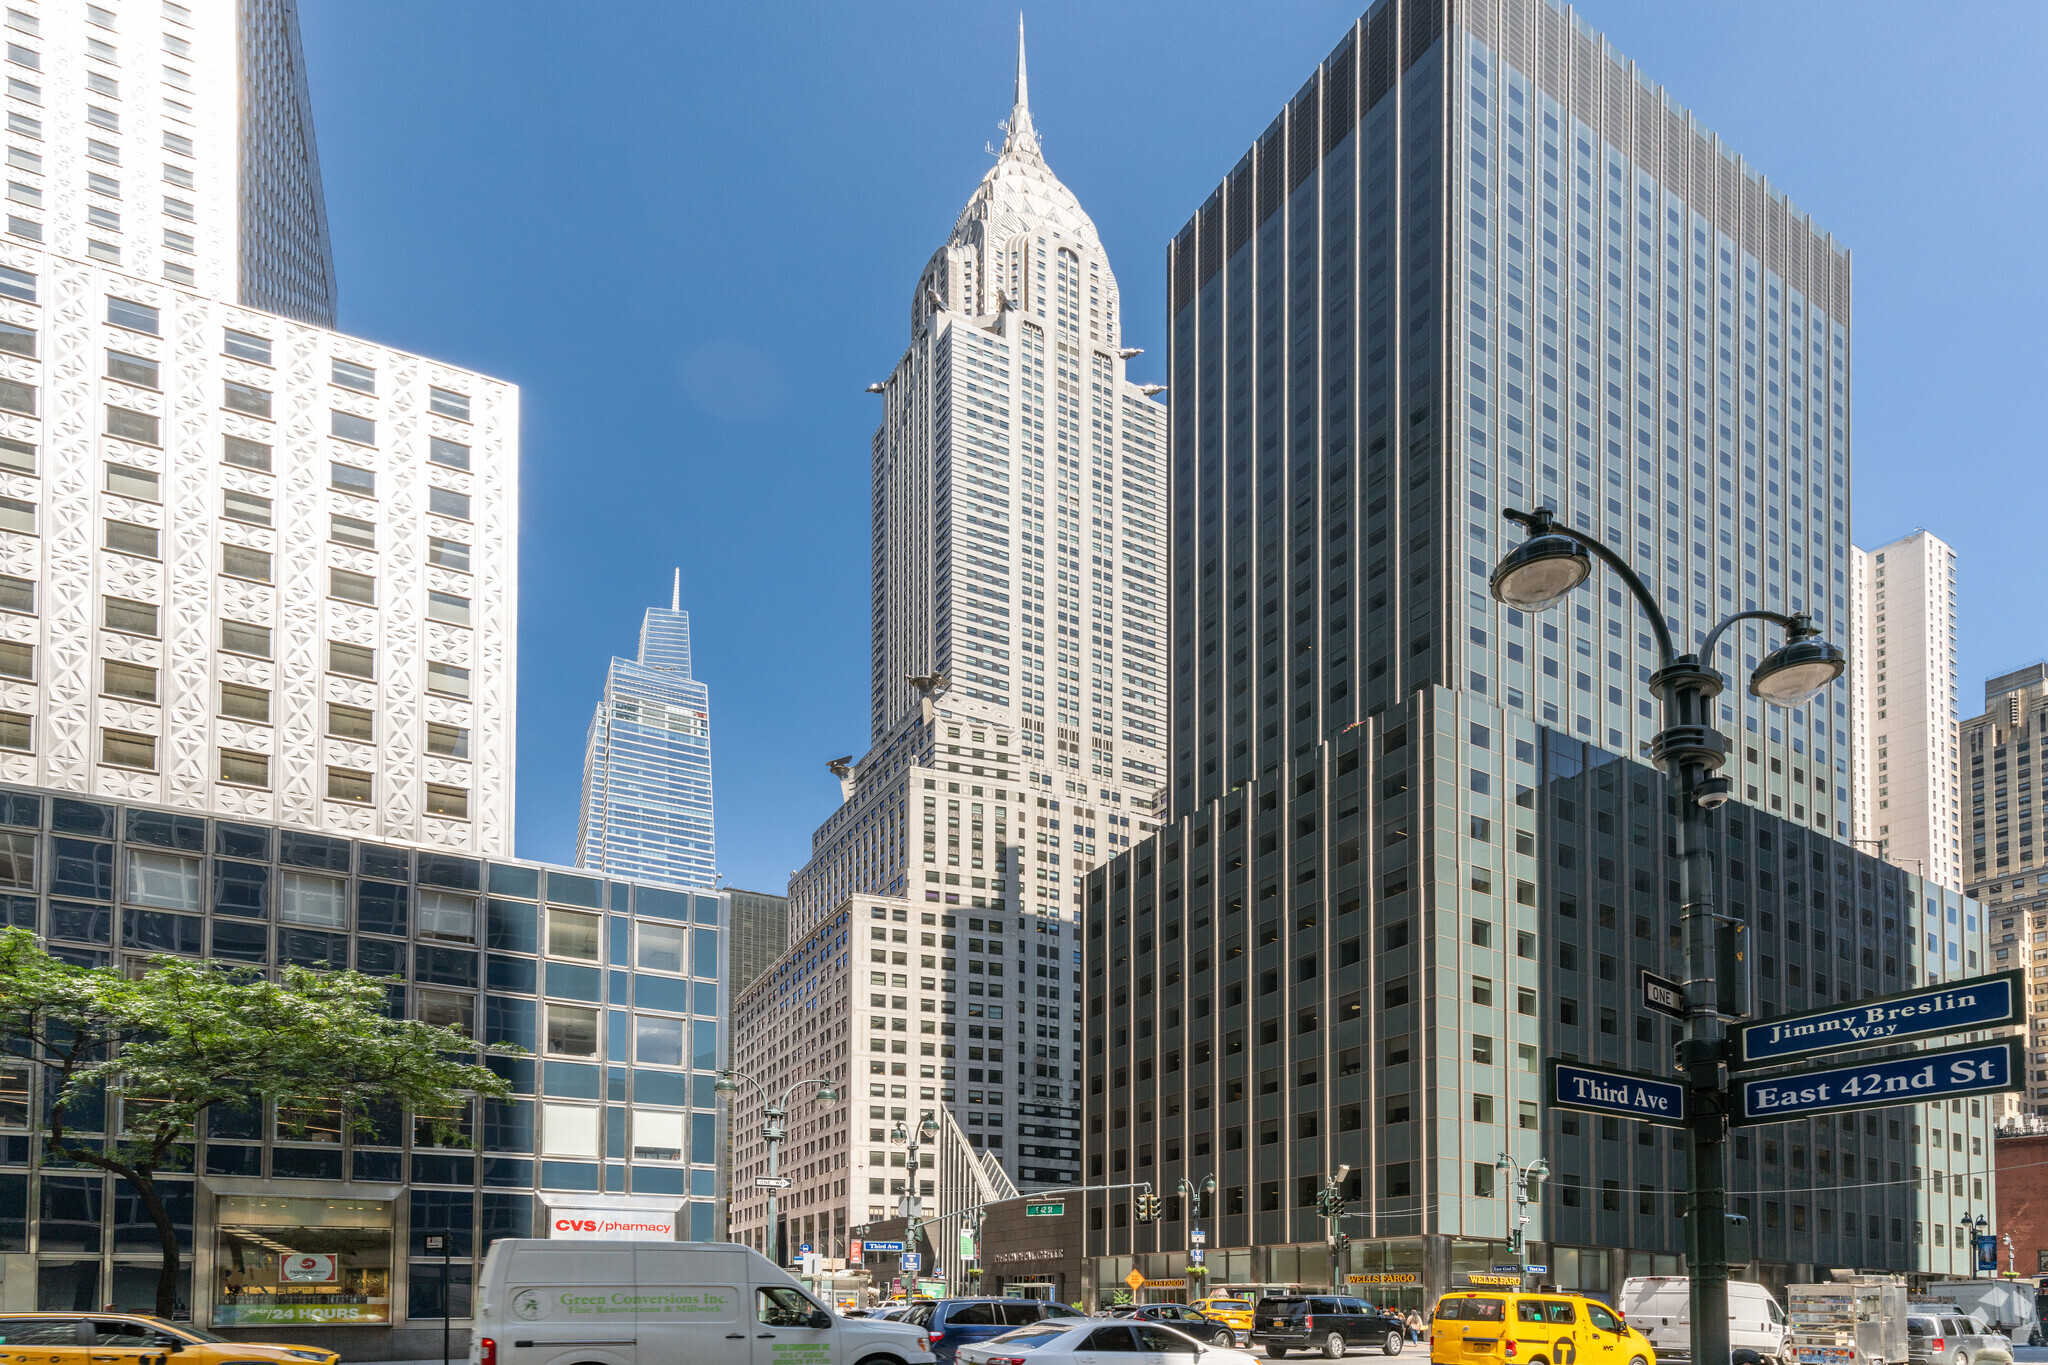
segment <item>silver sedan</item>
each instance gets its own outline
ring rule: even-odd
[[[1178,1331],[1153,1323],[1105,1322],[1101,1319],[1050,1320],[958,1348],[957,1365],[1263,1365],[1245,1351],[1200,1342]]]

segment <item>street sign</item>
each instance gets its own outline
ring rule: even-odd
[[[1679,1082],[1553,1060],[1548,1061],[1545,1093],[1551,1106],[1628,1117],[1668,1126],[1685,1126],[1685,1087]]]
[[[754,1188],[779,1190],[792,1188],[793,1183],[792,1179],[784,1177],[756,1177],[754,1181]]]
[[[1520,1275],[1524,1268],[1518,1264],[1512,1265],[1495,1265],[1491,1267],[1492,1272],[1498,1274],[1505,1274]]]
[[[799,1247],[798,1252],[799,1256],[807,1257],[813,1254],[813,1249],[812,1244],[806,1243],[802,1243]]]
[[[1064,1203],[1040,1203],[1032,1204],[1026,1203],[1025,1210],[1025,1216],[1062,1216],[1064,1212]]]
[[[1145,1276],[1140,1272],[1134,1269],[1125,1276],[1125,1283],[1134,1291],[1138,1289],[1145,1284]]]
[[[1648,1010],[1681,1020],[1685,1019],[1685,1001],[1681,982],[1650,972],[1647,968],[1639,968],[1639,982],[1642,1006]]]
[[[1849,1005],[1769,1018],[1736,1026],[1733,1068],[1745,1069],[1778,1064],[1824,1053],[1848,1051],[1935,1035],[1992,1028],[2019,1021],[2024,1005],[2021,971],[2015,970],[1944,985],[1919,988]]]
[[[1192,1243],[1196,1245],[1203,1245],[1206,1241],[1206,1234],[1205,1230],[1198,1228],[1194,1228],[1190,1234]]]
[[[1548,1273],[1549,1269],[1548,1265],[1538,1264],[1531,1264],[1523,1268],[1530,1274],[1544,1274]]]
[[[914,1276],[921,1265],[921,1257],[919,1253],[907,1252],[901,1256],[901,1270],[906,1278]]]
[[[867,1240],[863,1243],[864,1251],[870,1253],[901,1253],[904,1249],[904,1243],[900,1241],[887,1241]]]
[[[1189,1254],[1191,1264],[1196,1265],[1200,1265],[1204,1264],[1205,1252],[1202,1247],[1192,1247]]]
[[[2021,1041],[2012,1039],[1992,1043],[1969,1045],[1763,1079],[1742,1079],[1736,1086],[1736,1109],[1730,1121],[1739,1126],[1832,1112],[2024,1089]]]

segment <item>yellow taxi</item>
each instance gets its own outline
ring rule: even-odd
[[[1656,1354],[1648,1339],[1608,1306],[1596,1300],[1568,1292],[1495,1291],[1475,1288],[1447,1293],[1437,1302],[1431,1325],[1430,1358],[1433,1365],[1656,1365]]]
[[[138,1314],[62,1312],[0,1313],[0,1365],[172,1365],[218,1365],[234,1362],[274,1362],[278,1365],[337,1365],[338,1354],[317,1348],[232,1341],[193,1326]]]
[[[1253,1325],[1253,1305],[1251,1299],[1218,1295],[1189,1302],[1188,1307],[1211,1319],[1228,1326],[1241,1336],[1248,1335]]]

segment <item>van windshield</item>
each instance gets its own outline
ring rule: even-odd
[[[1446,1297],[1439,1302],[1435,1315],[1438,1320],[1461,1321],[1502,1322],[1504,1318],[1505,1301],[1498,1298],[1470,1297]]]

